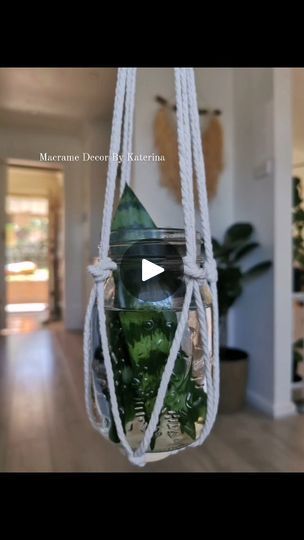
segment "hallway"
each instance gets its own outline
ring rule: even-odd
[[[304,471],[304,416],[296,416],[274,421],[253,411],[247,411],[238,414],[218,417],[214,430],[203,447],[187,451],[166,460],[149,465],[142,469],[134,468],[113,445],[106,442],[91,428],[85,412],[83,395],[82,334],[63,331],[59,324],[31,333],[0,337],[0,471],[21,471],[25,472],[46,471],[88,472],[153,471],[208,472],[253,471]]]

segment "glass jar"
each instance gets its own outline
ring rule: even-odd
[[[110,256],[119,265],[105,283],[105,299],[106,323],[120,415],[127,439],[133,450],[137,449],[142,440],[153,409],[165,364],[167,360],[183,306],[185,287],[183,276],[182,258],[186,253],[184,231],[177,229],[132,229],[111,233]],[[158,425],[148,451],[148,460],[162,459],[168,452],[192,444],[200,435],[206,418],[207,406],[207,397],[200,331],[196,307],[192,299],[187,323],[165,398]],[[95,353],[92,368],[92,393],[96,416],[103,423],[105,435],[114,442],[119,442],[111,410],[106,374],[100,341],[98,337],[93,345]],[[160,299],[158,280],[151,280],[151,286],[143,292],[143,282],[133,276],[134,255],[140,261],[143,246],[149,249],[148,259],[155,264],[166,267],[168,277],[161,284],[162,291]],[[201,292],[207,315],[210,351],[212,330],[211,295],[209,286],[203,285]],[[200,265],[203,260],[200,234],[197,234],[197,261]],[[135,281],[138,288],[135,297],[126,286],[126,275],[129,280],[133,279],[131,288],[133,293]],[[97,308],[92,322],[96,326],[92,336],[99,336]],[[122,266],[126,273],[122,277]],[[128,275],[128,263],[131,269]]]

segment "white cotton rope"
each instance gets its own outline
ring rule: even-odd
[[[123,158],[121,170],[120,191],[120,195],[122,195],[125,185],[130,184],[131,174],[131,167],[132,163],[131,159],[128,159],[132,150],[132,146],[134,113],[135,102],[136,84],[136,68],[129,68],[127,72],[125,103],[124,129],[123,138]]]
[[[209,434],[217,413],[219,393],[218,320],[217,291],[216,285],[217,277],[216,265],[213,254],[209,222],[206,182],[193,68],[175,68],[175,80],[177,115],[178,148],[183,212],[185,229],[186,255],[183,260],[186,283],[186,291],[182,311],[164,370],[151,416],[142,441],[137,449],[133,451],[127,439],[120,417],[106,327],[106,317],[104,303],[104,282],[118,266],[108,256],[117,170],[117,161],[109,161],[99,253],[99,263],[88,268],[95,281],[88,304],[84,330],[84,371],[86,408],[92,425],[101,433],[105,432],[103,425],[95,417],[91,391],[91,370],[93,357],[92,342],[92,322],[94,308],[97,302],[99,329],[113,417],[119,439],[130,461],[142,467],[146,462],[146,454],[157,426],[187,321],[191,302],[193,296],[196,303],[201,336],[207,393],[207,409],[206,420],[198,440],[186,447],[168,452],[174,454],[189,447],[201,444]],[[125,159],[132,147],[136,68],[119,68],[115,96],[110,147],[110,156],[114,153],[119,153],[121,145]],[[202,236],[204,247],[204,259],[203,268],[197,265],[197,255],[193,178],[194,174],[196,178]],[[200,289],[204,283],[210,284],[212,294],[213,338],[210,352],[206,311]],[[121,193],[126,183],[130,183],[131,169],[131,161],[123,159],[120,189]]]

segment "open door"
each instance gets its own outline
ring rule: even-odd
[[[5,312],[6,298],[5,271],[5,233],[6,215],[5,206],[6,194],[7,172],[7,167],[5,163],[0,163],[0,330],[6,327],[6,316]]]
[[[63,176],[61,172],[38,167],[15,164],[11,164],[1,169],[2,176],[0,198],[1,212],[1,248],[0,252],[1,284],[1,327],[10,333],[28,332],[39,329],[42,325],[52,321],[61,319],[63,308],[63,263],[64,259],[63,232]]]

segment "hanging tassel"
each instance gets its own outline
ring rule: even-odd
[[[181,203],[181,191],[179,175],[177,136],[175,117],[171,109],[164,103],[158,110],[155,117],[154,128],[155,146],[160,155],[164,155],[165,161],[160,162],[161,172],[161,184],[169,189],[174,196],[177,202]],[[203,148],[205,163],[207,192],[209,201],[216,196],[218,188],[220,175],[224,168],[223,157],[224,152],[223,135],[223,129],[216,110],[211,118],[203,136]],[[197,205],[196,184],[195,187],[195,201]]]
[[[223,131],[221,123],[217,114],[215,112],[211,118],[203,136],[203,150],[205,163],[207,191],[209,200],[213,199],[216,196],[218,188],[220,175],[224,168],[223,157],[224,152],[223,135]]]
[[[171,191],[178,202],[181,202],[181,192],[179,174],[178,150],[176,125],[174,116],[170,109],[166,106],[161,106],[156,113],[154,124],[154,129],[155,145],[160,155],[164,155],[165,161],[160,162],[161,170],[161,184],[166,187]]]

